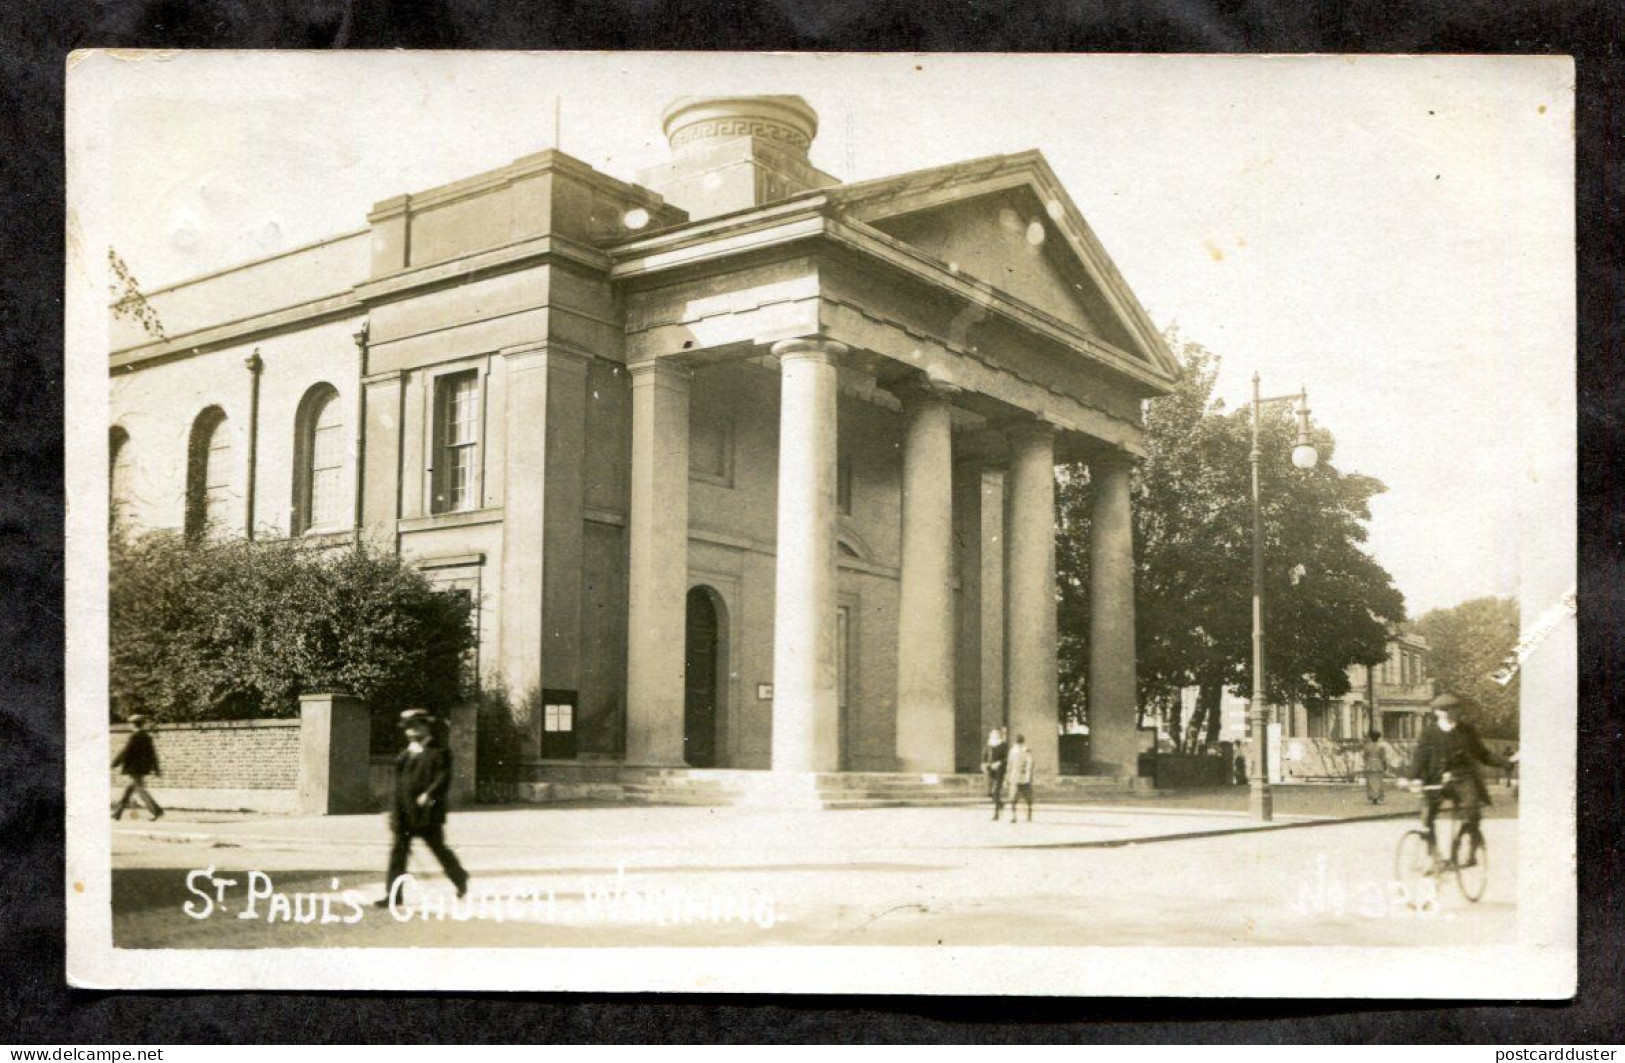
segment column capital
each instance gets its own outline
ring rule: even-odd
[[[691,369],[666,359],[655,359],[627,365],[627,370],[634,386],[665,386],[686,389],[693,374]]]
[[[804,360],[833,365],[850,350],[845,344],[820,336],[812,336],[784,340],[774,343],[770,352],[781,360]]]
[[[594,356],[589,353],[569,345],[544,340],[535,342],[515,345],[500,349],[498,353],[502,356],[511,371],[521,371],[546,365],[553,368],[578,369],[584,373]]]
[[[952,460],[953,467],[957,469],[1005,472],[1009,463],[1008,456],[1003,454],[977,453],[960,453],[956,452]]]
[[[949,382],[928,376],[913,376],[885,387],[906,406],[913,404],[932,405],[947,403],[962,393],[964,389]]]
[[[1132,469],[1137,463],[1137,458],[1133,454],[1126,451],[1113,448],[1090,453],[1085,463],[1092,469],[1096,468],[1119,469],[1125,470]]]
[[[1029,441],[1053,437],[1057,429],[1056,425],[1042,416],[1034,415],[1018,418],[1003,422],[999,427],[1010,441]]]

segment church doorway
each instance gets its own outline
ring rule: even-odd
[[[721,652],[724,643],[721,610],[716,593],[706,586],[692,588],[687,594],[686,609],[684,746],[686,763],[693,768],[710,768],[718,766],[719,757],[718,726],[722,675]]]

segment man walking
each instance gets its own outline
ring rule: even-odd
[[[149,731],[149,719],[143,715],[134,715],[129,719],[134,729],[125,745],[113,762],[113,768],[120,768],[130,781],[112,814],[112,820],[120,820],[134,796],[148,807],[154,820],[162,817],[165,813],[144,786],[146,775],[161,773],[154,742]]]
[[[1009,751],[1002,729],[995,728],[990,731],[988,743],[984,750],[982,761],[982,768],[987,778],[989,794],[994,804],[993,817],[994,822],[1001,818],[1006,774]]]
[[[1011,822],[1016,823],[1019,804],[1024,797],[1027,805],[1027,820],[1031,823],[1033,812],[1033,777],[1034,757],[1025,742],[1025,735],[1018,734],[1009,751],[1007,766],[1007,777],[1010,783]]]
[[[379,907],[388,907],[405,873],[412,837],[420,837],[434,854],[454,885],[458,898],[465,895],[469,877],[456,855],[445,843],[443,834],[447,813],[447,798],[452,777],[452,756],[450,750],[436,742],[430,713],[423,709],[409,709],[401,714],[400,725],[408,739],[408,746],[396,759],[394,770],[394,799],[391,812],[393,840],[386,881],[386,896],[374,903]]]

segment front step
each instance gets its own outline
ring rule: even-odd
[[[838,810],[899,807],[970,807],[988,803],[985,777],[979,773],[947,773],[937,774],[870,772],[804,773],[776,773],[758,770],[626,767],[620,770],[616,781],[626,802],[652,805],[741,806]],[[1034,800],[1049,804],[1086,801],[1107,793],[1127,793],[1149,789],[1149,781],[1131,777],[1061,776],[1038,784]]]
[[[938,774],[887,772],[777,773],[759,770],[644,767],[597,763],[585,766],[566,764],[544,766],[541,779],[520,786],[516,798],[526,802],[595,801],[632,805],[735,806],[837,810],[906,807],[969,807],[988,804],[985,779],[980,773],[944,773]],[[1104,795],[1149,791],[1151,780],[1128,777],[1062,776],[1045,780],[1036,787],[1035,801],[1045,804],[1083,803]]]

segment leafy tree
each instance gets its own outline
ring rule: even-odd
[[[1499,670],[1516,647],[1519,637],[1519,611],[1514,599],[1483,596],[1450,608],[1430,610],[1417,621],[1415,630],[1429,641],[1430,667],[1441,688],[1475,702],[1482,731],[1490,737],[1517,738],[1519,722],[1519,683],[1516,675],[1504,686],[1490,677]]]
[[[1198,722],[1211,740],[1219,731],[1219,699],[1224,688],[1251,696],[1251,409],[1227,412],[1212,396],[1219,360],[1204,348],[1170,334],[1170,346],[1180,353],[1181,371],[1173,394],[1148,402],[1145,413],[1147,458],[1137,469],[1133,485],[1136,561],[1136,626],[1141,710],[1164,709],[1176,736],[1182,734],[1178,694],[1183,687],[1199,687]],[[1335,468],[1335,440],[1322,429],[1314,436],[1322,460],[1313,471],[1298,470],[1289,463],[1296,430],[1290,411],[1266,408],[1261,431],[1261,508],[1264,527],[1267,697],[1277,703],[1339,697],[1348,690],[1347,665],[1382,661],[1386,651],[1386,620],[1403,618],[1404,602],[1387,572],[1364,551],[1370,498],[1385,489],[1377,480]],[[1088,661],[1090,487],[1085,466],[1064,471],[1058,487],[1059,563],[1062,688],[1069,706],[1085,705]]]
[[[368,547],[322,551],[293,540],[206,540],[190,542],[173,533],[155,532],[132,539],[114,536],[110,569],[109,637],[112,708],[121,717],[139,711],[169,721],[297,715],[300,693],[343,691],[367,701],[378,715],[389,717],[412,703],[442,710],[462,696],[464,654],[473,646],[469,601],[436,590],[421,574],[397,556]]]

